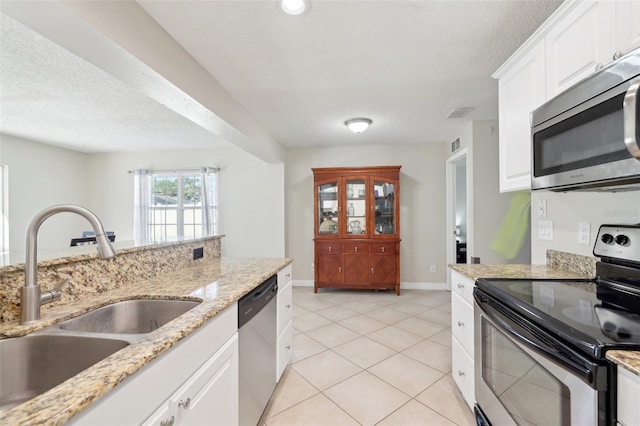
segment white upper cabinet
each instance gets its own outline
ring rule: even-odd
[[[545,102],[613,60],[616,53],[627,53],[634,47],[640,47],[640,0],[597,1],[565,1],[534,34],[494,73],[493,77],[499,79],[499,118],[500,192],[530,189],[531,169],[531,143],[530,112]]]
[[[545,99],[545,57],[544,42],[539,42],[499,79],[499,121],[500,191],[505,192],[514,190],[529,189],[531,184],[530,112],[542,104]]]
[[[549,31],[545,38],[546,50],[546,71],[547,99],[550,99],[577,82],[590,75],[598,69],[612,60],[615,47],[614,2],[606,1],[595,2],[582,1],[573,9]]]

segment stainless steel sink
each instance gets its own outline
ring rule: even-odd
[[[120,334],[143,334],[151,332],[200,304],[196,301],[148,299],[138,299],[113,303],[59,324],[55,327],[62,330],[81,332]]]
[[[9,409],[38,395],[54,387],[128,345],[128,341],[113,339],[97,338],[81,336],[35,334],[26,336],[0,340],[0,411]]]

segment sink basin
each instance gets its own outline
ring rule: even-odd
[[[113,303],[59,324],[57,328],[63,330],[84,332],[126,334],[141,334],[148,333],[160,327],[201,303],[196,301],[147,299],[138,299]]]
[[[126,341],[122,340],[62,335],[30,335],[28,336],[0,340],[0,407],[0,411],[7,410],[40,394],[54,387],[128,345]]]

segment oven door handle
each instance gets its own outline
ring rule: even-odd
[[[631,84],[625,95],[623,103],[624,137],[625,145],[631,156],[640,161],[640,142],[638,139],[638,121],[639,113],[638,102],[640,87],[640,77],[631,82]]]
[[[587,384],[594,388],[598,385],[595,372],[597,365],[586,359],[582,355],[571,349],[557,339],[524,318],[517,318],[511,313],[499,302],[479,293],[477,287],[474,297],[484,316],[488,317],[501,330],[509,334],[517,341],[521,342],[546,358],[568,369]]]

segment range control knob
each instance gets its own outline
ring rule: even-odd
[[[608,233],[606,233],[601,236],[601,241],[605,243],[606,244],[612,244],[614,241],[614,236]]]
[[[625,246],[629,245],[630,239],[629,241],[629,237],[623,234],[620,234],[615,237],[615,241],[618,245]]]

